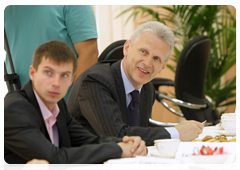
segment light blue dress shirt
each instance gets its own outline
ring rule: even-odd
[[[127,77],[123,69],[122,62],[121,60],[121,74],[123,81],[124,86],[126,95],[126,104],[127,108],[130,102],[131,102],[132,98],[130,94],[133,90],[135,90],[134,86],[131,83]],[[176,128],[174,127],[166,127],[168,128],[164,128],[170,133],[172,139],[179,139],[179,134]],[[139,89],[135,89],[139,91],[139,95],[141,93],[142,85]]]

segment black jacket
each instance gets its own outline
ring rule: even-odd
[[[39,106],[32,88],[31,80],[25,84],[22,90],[11,92],[7,94],[4,100],[4,155],[6,163],[25,163],[33,158],[44,159],[55,164],[61,163],[65,164],[72,163],[76,164],[81,163],[87,164],[90,163],[102,163],[108,159],[121,157],[122,151],[120,147],[115,143],[120,141],[123,139],[111,137],[102,137],[93,135],[74,120],[68,112],[64,99],[58,102],[60,112],[57,118],[57,124],[59,135],[59,148],[52,144],[45,125]]]

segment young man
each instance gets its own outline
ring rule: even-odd
[[[185,121],[178,124],[177,126],[169,128],[157,127],[148,127],[148,121],[151,116],[152,106],[155,100],[155,89],[150,81],[166,67],[166,63],[170,56],[174,45],[174,36],[172,32],[167,26],[155,21],[151,21],[143,24],[137,28],[131,37],[124,45],[123,52],[124,56],[123,60],[113,63],[98,63],[94,65],[82,74],[76,81],[69,96],[67,103],[70,114],[85,127],[94,134],[121,137],[125,135],[138,135],[145,141],[147,145],[153,145],[155,139],[168,138],[178,138],[184,141],[193,140],[202,132],[203,124],[195,121]],[[135,96],[140,99],[135,100]]]
[[[25,163],[33,159],[45,160],[53,164],[62,163],[101,163],[111,158],[128,157],[139,155],[146,155],[146,149],[145,142],[138,137],[130,137],[126,136],[122,139],[120,138],[96,136],[92,134],[80,125],[72,118],[68,112],[65,102],[63,98],[72,82],[77,65],[77,60],[73,51],[65,43],[58,41],[51,41],[41,45],[35,50],[32,64],[29,71],[30,79],[21,90],[8,93],[4,100],[4,154],[6,163]]]

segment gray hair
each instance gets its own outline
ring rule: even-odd
[[[170,45],[170,50],[167,57],[166,61],[170,58],[172,51],[174,47],[174,35],[170,28],[163,24],[159,22],[155,21],[148,21],[138,27],[134,32],[130,38],[130,41],[134,44],[136,40],[140,37],[143,32],[147,32],[151,33],[164,41]]]

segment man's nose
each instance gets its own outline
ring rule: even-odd
[[[60,76],[54,76],[53,81],[53,86],[58,87],[60,86]]]
[[[144,58],[144,65],[147,67],[151,67],[152,63],[152,57],[150,55]]]

